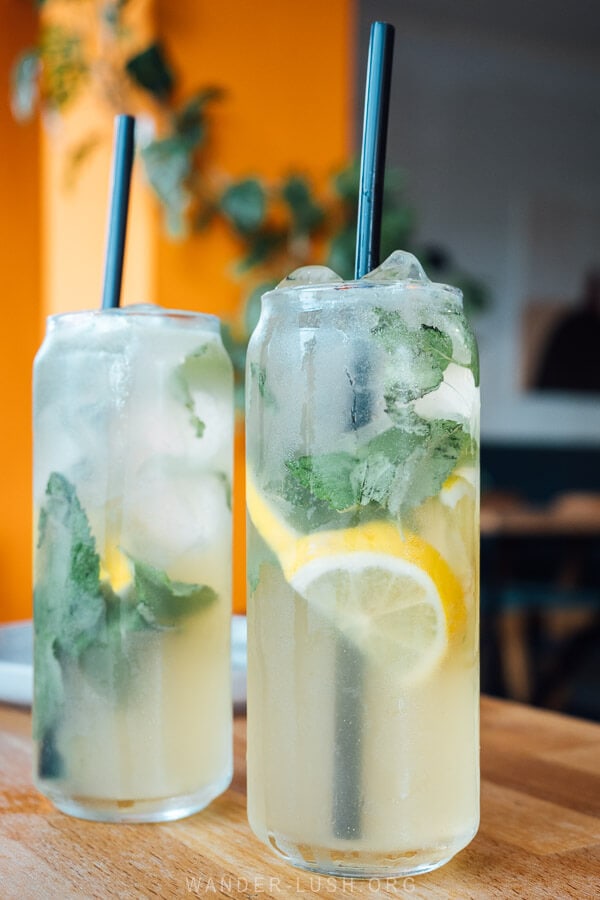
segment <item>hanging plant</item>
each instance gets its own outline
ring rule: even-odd
[[[230,274],[243,282],[244,302],[237,320],[224,326],[224,337],[235,366],[238,388],[241,397],[246,344],[258,318],[261,295],[297,266],[325,263],[346,279],[353,276],[359,181],[356,163],[335,174],[327,191],[318,192],[304,173],[293,173],[274,181],[256,175],[235,179],[210,165],[207,152],[213,127],[212,108],[227,99],[219,86],[201,86],[181,101],[177,77],[159,36],[143,45],[133,16],[148,0],[36,0],[40,11],[40,36],[37,45],[24,51],[15,63],[12,80],[12,108],[16,118],[25,122],[39,109],[46,118],[66,114],[89,91],[113,114],[128,112],[152,123],[150,134],[143,138],[139,151],[148,183],[161,204],[167,233],[178,240],[219,220],[234,238],[240,252]],[[467,312],[479,311],[486,303],[486,291],[480,283],[456,267],[445,250],[415,245],[416,213],[406,200],[403,174],[393,169],[386,172],[382,223],[381,258],[398,248],[413,250],[433,279],[452,282],[463,290]],[[67,183],[73,183],[79,170],[100,143],[101,134],[83,134],[67,158]]]

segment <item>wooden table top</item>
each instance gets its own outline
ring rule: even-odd
[[[57,812],[31,785],[30,714],[0,705],[0,900],[67,900],[208,897],[248,898],[345,897],[396,897],[444,900],[481,900],[499,898],[564,900],[600,897],[600,725],[485,697],[482,701],[482,823],[472,844],[441,870],[413,879],[359,881],[330,879],[304,873],[281,862],[250,833],[245,814],[245,719],[235,720],[235,777],[231,788],[204,811],[188,819],[157,825],[110,825],[82,821]]]

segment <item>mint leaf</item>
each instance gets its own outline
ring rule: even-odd
[[[477,344],[475,336],[469,325],[463,330],[463,337],[466,345],[470,353],[470,361],[468,367],[472,371],[474,379],[474,383],[476,387],[480,386],[480,373],[479,356]]]
[[[46,490],[46,501],[40,513],[38,548],[36,567],[39,576],[36,582],[37,590],[43,592],[49,601],[40,608],[41,623],[59,626],[54,630],[60,643],[76,654],[93,639],[102,619],[104,607],[99,578],[100,560],[86,514],[80,503],[73,486],[59,473],[51,473]]]
[[[36,675],[34,686],[35,706],[34,736],[43,741],[46,730],[54,727],[61,714],[63,698],[61,662],[69,658],[74,658],[95,640],[103,622],[104,602],[100,589],[99,571],[100,561],[86,515],[71,484],[59,473],[51,473],[39,519],[34,596],[35,663]]]
[[[455,467],[458,460],[471,443],[471,438],[456,421],[436,419],[429,422],[429,435],[412,446],[410,439],[406,440],[404,446],[408,453],[398,465],[386,499],[386,505],[393,516],[415,508],[429,498],[438,494],[442,486]]]
[[[416,414],[412,405],[406,405],[397,399],[392,389],[383,394],[386,402],[385,411],[397,428],[410,434],[420,435],[423,439],[427,436],[429,429],[428,421],[422,418]]]
[[[405,513],[418,506],[428,498],[437,494],[472,440],[457,422],[449,420],[433,420],[429,422],[421,419],[413,413],[408,429],[394,427],[375,437],[361,451],[361,458],[353,474],[353,478],[361,505],[376,502],[386,507],[393,516]]]
[[[373,501],[387,508],[390,493],[398,467],[416,450],[423,438],[415,432],[404,431],[398,428],[391,428],[372,439],[362,450],[352,474],[352,480],[358,501],[363,507]]]
[[[347,527],[348,517],[339,514],[354,511],[354,519],[361,507],[360,518],[371,517],[386,509],[392,516],[403,516],[439,491],[461,457],[465,457],[472,449],[472,440],[457,421],[439,419],[430,421],[422,419],[411,410],[404,410],[401,427],[395,426],[379,434],[357,450],[356,454],[334,453],[317,456],[304,456],[286,463],[289,475],[283,490],[284,498],[296,507],[312,511],[306,518],[308,525],[314,527],[332,519],[332,512],[338,514],[334,527]]]
[[[135,593],[137,601],[137,611],[149,626],[174,627],[183,619],[195,613],[215,601],[217,597],[216,592],[208,586],[171,580],[167,574],[144,562],[133,560]]]
[[[227,473],[221,471],[216,473],[217,478],[221,481],[224,490],[226,503],[228,510],[231,511],[232,509],[232,486],[231,479]]]
[[[453,345],[450,336],[435,326],[422,323],[414,327],[409,327],[401,313],[376,307],[373,311],[378,321],[370,331],[381,343],[386,351],[392,358],[390,370],[393,374],[386,388],[385,397],[388,409],[393,410],[399,406],[421,397],[437,388],[443,380],[444,371],[452,360]]]
[[[203,367],[199,362],[207,351],[207,345],[202,345],[193,352],[187,355],[182,363],[176,367],[172,375],[171,386],[176,398],[189,412],[189,421],[197,437],[202,438],[205,430],[205,423],[197,414],[193,394],[193,386],[200,381]]]
[[[266,406],[273,406],[276,402],[275,397],[267,384],[267,380],[266,369],[257,363],[253,362],[250,365],[250,371],[251,377],[256,379],[260,396],[264,401]]]
[[[305,488],[313,499],[323,501],[332,508],[339,511],[347,509],[356,504],[356,496],[351,481],[351,474],[355,465],[355,459],[351,454],[344,452],[335,452],[318,456],[302,456],[295,460],[289,460],[285,463],[288,471],[301,487]]]
[[[65,686],[69,679],[83,676],[112,701],[125,698],[128,694],[133,668],[139,669],[135,654],[140,653],[140,644],[133,636],[145,632],[145,640],[165,629],[175,627],[184,619],[212,603],[218,595],[208,586],[171,580],[166,574],[146,563],[132,559],[134,583],[125,596],[118,596],[108,583],[100,581],[100,559],[87,517],[74,488],[64,476],[54,472],[49,479],[39,520],[34,597],[35,661],[35,699],[34,737],[40,741],[39,769],[41,777],[57,777],[63,770],[63,763],[56,750],[55,734],[64,713]]]
[[[78,659],[78,669],[94,687],[96,691],[113,702],[122,704],[131,700],[134,672],[139,669],[139,658],[142,645],[145,653],[161,652],[153,642],[162,632],[176,628],[182,620],[197,612],[216,598],[216,593],[210,588],[195,584],[172,581],[165,573],[145,563],[131,559],[135,584],[129,588],[125,597],[118,597],[107,584],[102,585],[106,603],[105,626],[92,645],[86,648]],[[145,643],[140,645],[140,634]]]

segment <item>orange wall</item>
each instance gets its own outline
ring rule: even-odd
[[[262,0],[258,3],[241,0],[221,0],[215,3],[157,1],[157,18],[160,32],[165,35],[169,55],[180,78],[183,97],[201,86],[216,85],[225,89],[226,97],[214,106],[215,134],[211,157],[221,171],[236,176],[258,174],[268,178],[296,171],[307,172],[321,182],[348,159],[351,141],[354,32],[354,0],[305,0],[295,3],[284,0]],[[160,236],[157,257],[157,294],[165,304],[208,309],[225,316],[237,310],[241,290],[231,276],[232,258],[240,249],[216,228],[209,233],[176,244]]]
[[[61,122],[60,128],[50,133],[44,132],[42,140],[42,229],[43,281],[42,302],[45,315],[100,306],[101,300],[113,133],[113,113],[86,95],[69,112]],[[124,303],[153,302],[153,274],[147,260],[152,257],[155,223],[148,192],[136,168],[132,182],[122,294]],[[97,146],[81,166],[75,178],[69,180],[69,160],[74,148],[88,135],[95,135],[98,140]]]
[[[0,603],[0,619],[30,615],[30,431],[29,370],[44,314],[94,306],[99,302],[110,160],[111,118],[107,110],[86,97],[50,135],[43,135],[41,155],[34,128],[15,125],[5,107],[0,114],[3,138],[9,146],[3,151],[0,192],[11,215],[2,217],[0,247],[10,265],[3,298],[5,306],[2,361],[5,371],[2,383],[11,426],[2,448],[5,509],[1,524],[0,561],[4,574]],[[349,157],[351,133],[354,0],[303,0],[302,4],[267,0],[257,4],[239,0],[178,0],[155,0],[148,27],[156,27],[178,74],[183,98],[201,86],[217,85],[225,89],[226,98],[214,107],[215,133],[211,162],[224,174],[274,176],[300,170],[322,182]],[[238,247],[218,228],[176,244],[164,238],[156,208],[138,172],[132,200],[125,272],[124,302],[152,301],[167,306],[207,310],[228,318],[238,310],[242,289],[230,275]],[[0,36],[1,95],[6,97],[9,62],[31,40],[34,24],[30,5],[22,0],[1,0],[2,20],[11,24]],[[236,545],[235,596],[237,608],[243,608],[245,597],[243,537],[243,439],[239,432],[236,445]],[[70,150],[91,131],[102,136],[98,149],[83,164],[75,184],[67,188],[65,162]],[[38,238],[38,200],[42,210],[41,244]],[[6,315],[10,303],[10,334]]]
[[[16,0],[0,0],[0,67],[0,269],[1,273],[0,384],[3,426],[0,444],[0,490],[2,497],[2,514],[0,518],[0,621],[29,617],[31,613],[31,365],[41,334],[40,293],[39,180],[38,125],[21,126],[15,123],[8,105],[10,70],[15,56],[34,41],[36,23],[32,4]]]

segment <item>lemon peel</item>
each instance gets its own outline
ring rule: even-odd
[[[461,583],[440,553],[420,536],[400,528],[388,520],[374,520],[350,528],[325,530],[302,535],[288,525],[258,491],[252,479],[248,476],[247,485],[248,512],[256,529],[278,558],[285,578],[294,590],[352,640],[365,648],[365,652],[392,665],[403,667],[403,677],[412,679],[430,671],[446,653],[449,644],[465,631],[467,615]]]

